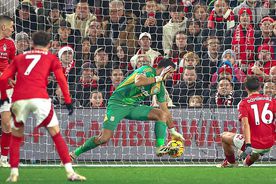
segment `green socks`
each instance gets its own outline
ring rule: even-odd
[[[159,121],[158,120],[155,124],[155,129],[156,143],[156,147],[159,147],[164,145],[165,143],[166,135],[166,131],[167,127],[165,122]]]
[[[94,136],[90,138],[89,138],[83,145],[77,148],[74,152],[75,155],[78,156],[83,153],[95,148],[98,146],[94,141],[96,137]]]

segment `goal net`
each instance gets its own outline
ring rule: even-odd
[[[146,121],[122,120],[115,132],[113,138],[107,143],[83,154],[77,159],[76,163],[88,165],[164,165],[214,164],[225,158],[221,143],[221,133],[227,131],[243,133],[238,119],[237,104],[246,94],[242,83],[247,75],[254,75],[257,69],[252,68],[256,62],[261,72],[260,78],[269,87],[266,94],[275,96],[275,78],[269,73],[276,55],[275,40],[276,33],[275,14],[275,1],[264,0],[253,5],[256,11],[252,12],[247,9],[241,10],[246,2],[229,0],[207,1],[150,0],[132,1],[113,0],[91,1],[75,1],[71,0],[55,1],[42,0],[30,1],[0,1],[0,14],[6,14],[14,17],[15,31],[14,36],[17,52],[21,53],[31,48],[30,36],[34,31],[41,30],[49,32],[52,36],[51,46],[50,50],[60,58],[69,84],[71,95],[74,100],[75,111],[72,116],[68,116],[60,90],[53,77],[49,77],[48,92],[53,101],[60,124],[62,134],[71,152],[82,144],[89,138],[99,134],[104,120],[106,107],[108,99],[118,84],[136,69],[144,65],[156,66],[161,59],[171,59],[177,66],[177,70],[171,79],[166,82],[167,100],[176,128],[185,138],[184,146],[185,150],[183,155],[179,158],[173,158],[166,156],[160,158],[155,155],[154,121]],[[21,159],[24,164],[50,164],[59,165],[60,161],[50,137],[45,129],[39,129],[34,126],[36,121],[31,115],[25,127],[24,143],[21,148]],[[274,147],[269,154],[264,155],[260,161],[262,163],[271,163],[276,155]],[[248,16],[250,26],[245,29],[240,27],[242,23],[241,16]],[[148,98],[145,105],[156,105],[155,98]],[[167,142],[171,140],[168,133]]]

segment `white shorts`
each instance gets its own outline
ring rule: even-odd
[[[50,99],[34,98],[35,99],[19,100],[17,101],[12,104],[11,108],[13,119],[12,123],[12,127],[17,127],[19,123],[23,122],[21,123],[25,124],[30,113],[32,112],[34,115],[36,119],[36,126],[52,127],[58,125],[58,120],[54,110]]]
[[[244,138],[242,134],[235,134],[234,139],[233,137],[233,142],[235,146],[236,147],[241,150],[243,146],[245,143],[245,142]],[[263,154],[269,152],[271,148],[263,149],[258,149],[252,148],[252,152],[254,153]]]
[[[9,99],[10,103],[9,103],[5,101],[4,103],[0,108],[0,113],[5,112],[9,112],[11,107],[11,103],[12,99],[11,99],[13,92],[13,88],[9,89],[7,89],[6,92]]]

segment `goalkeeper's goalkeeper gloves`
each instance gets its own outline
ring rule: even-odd
[[[173,68],[172,66],[167,66],[167,67],[163,69],[160,75],[155,77],[155,81],[156,83],[159,82],[163,81],[168,77],[170,72]]]
[[[169,129],[169,131],[172,136],[173,137],[177,139],[181,139],[179,140],[184,141],[185,140],[182,134],[178,133],[175,129],[176,128],[173,128]]]
[[[248,154],[249,156],[252,152],[252,148],[251,144],[246,144],[245,147],[245,151],[240,155],[240,159],[244,160],[247,156]]]
[[[72,103],[68,104],[65,104],[67,109],[68,109],[69,112],[68,115],[72,115],[73,114],[74,108],[72,104]]]
[[[3,104],[4,106],[5,100],[7,103],[11,103],[10,102],[9,98],[4,98],[6,99],[0,99],[0,108]]]

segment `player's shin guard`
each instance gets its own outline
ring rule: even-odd
[[[7,157],[8,155],[8,154],[10,147],[11,133],[8,133],[2,132],[1,145],[1,156],[3,156]]]
[[[99,146],[99,145],[95,143],[95,139],[96,137],[94,136],[90,138],[83,144],[83,145],[77,148],[74,152],[74,153],[77,157],[83,153],[95,148],[98,146]]]
[[[70,159],[68,148],[65,142],[60,133],[60,132],[58,133],[52,137],[53,140],[56,148],[61,160],[64,165],[71,162],[71,157]]]
[[[11,138],[11,142],[10,142],[12,146],[11,145],[10,152],[10,167],[13,168],[18,168],[20,155],[20,145],[23,139],[23,137],[17,137],[12,135]]]
[[[164,145],[165,144],[166,132],[167,127],[165,122],[159,121],[158,120],[155,124],[155,131],[156,143],[156,147],[159,147]]]

